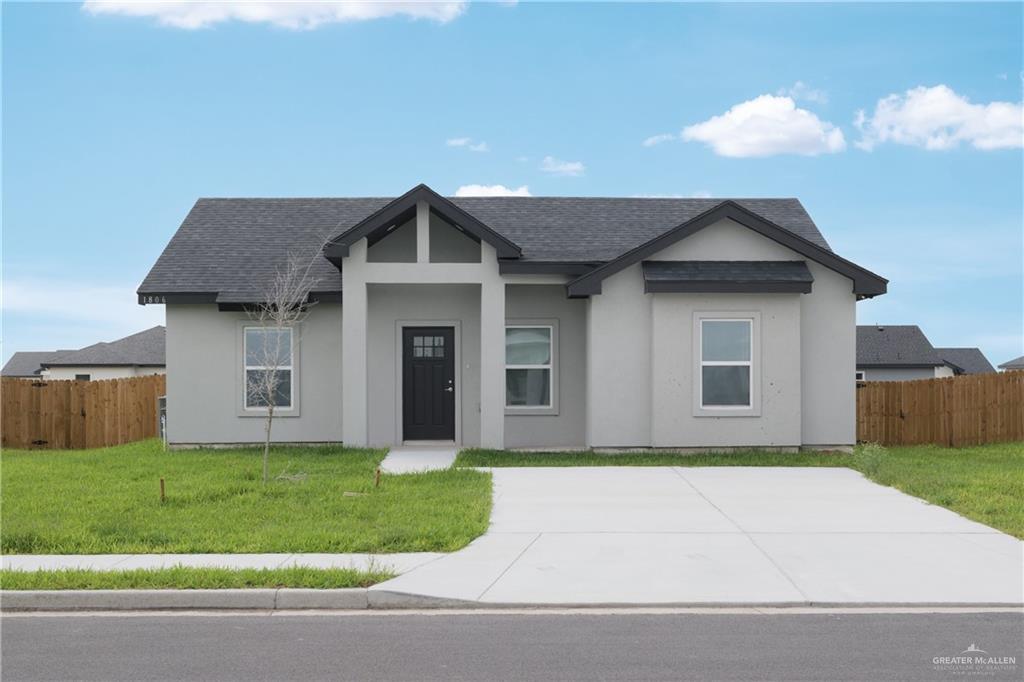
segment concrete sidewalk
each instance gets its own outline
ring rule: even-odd
[[[747,468],[594,467],[588,468],[493,468],[495,498],[490,530],[466,548],[370,588],[372,602],[386,603],[388,596],[404,604],[414,595],[428,601],[516,605],[795,604],[1021,604],[1024,600],[1024,542],[895,490],[872,483],[857,472],[844,468]]]

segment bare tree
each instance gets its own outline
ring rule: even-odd
[[[309,300],[310,294],[320,281],[313,271],[321,256],[318,248],[311,259],[292,253],[265,286],[259,302],[246,308],[254,325],[245,331],[245,384],[247,407],[260,407],[266,410],[264,447],[263,452],[263,483],[267,483],[269,475],[269,454],[273,421],[277,408],[283,405],[292,405],[295,398],[292,394],[295,352],[301,341],[301,323],[306,319],[314,302]]]

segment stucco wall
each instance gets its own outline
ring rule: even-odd
[[[168,439],[172,444],[261,442],[265,419],[260,416],[238,416],[238,409],[243,389],[240,368],[243,361],[239,329],[248,319],[243,312],[219,312],[215,305],[170,305],[166,306],[167,324],[166,352],[167,356]],[[296,346],[298,366],[298,414],[276,416],[273,428],[274,440],[284,442],[338,442],[342,436],[341,304],[321,303],[312,309],[303,326],[300,342]]]
[[[849,445],[855,441],[855,298],[850,280],[814,263],[807,262],[815,278],[812,294],[796,295],[731,294],[714,296],[691,294],[644,294],[640,264],[632,266],[603,281],[602,293],[591,298],[588,314],[590,358],[588,368],[588,433],[592,447],[680,447],[696,445]],[[691,336],[693,311],[705,308],[760,313],[762,321],[762,397],[771,411],[758,417],[696,418],[691,415],[691,382],[684,373],[693,361]],[[808,260],[800,255],[744,227],[727,220],[711,226],[663,250],[650,260]]]
[[[413,263],[417,261],[417,227],[415,217],[395,229],[380,240],[367,248],[367,262],[402,262]]]
[[[90,374],[90,380],[102,380],[134,377],[165,373],[165,367],[108,366],[89,366],[63,367],[51,367],[42,375],[51,380],[73,380],[77,374]]]
[[[557,414],[537,415],[520,415],[505,413],[505,445],[512,448],[555,447],[580,447],[586,444],[586,300],[567,299],[564,285],[508,285],[506,289],[506,318],[509,323],[528,321],[555,321],[558,328],[555,370],[557,377]]]
[[[461,406],[456,440],[466,446],[478,445],[480,441],[480,285],[426,285],[372,284],[368,286],[367,347],[368,393],[368,432],[370,445],[391,445],[402,442],[397,335],[398,322],[428,326],[458,322],[456,345],[460,348],[456,404]]]
[[[481,263],[481,245],[436,215],[432,213],[429,216],[429,261],[435,263]]]

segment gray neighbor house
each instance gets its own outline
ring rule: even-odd
[[[139,303],[166,305],[168,440],[173,446],[260,442],[266,405],[249,398],[246,378],[262,371],[255,352],[274,332],[253,322],[245,308],[262,300],[267,285],[291,253],[311,258],[318,282],[309,298],[314,304],[300,326],[288,330],[277,395],[275,435],[281,442],[341,442],[354,446],[431,442],[494,448],[847,448],[855,443],[856,301],[886,293],[887,280],[835,254],[798,199],[674,199],[515,197],[445,198],[421,184],[399,198],[199,199],[138,289]]]
[[[992,373],[996,371],[979,348],[935,348],[917,325],[862,325],[857,327],[857,363],[856,380],[861,381],[902,381],[949,377],[958,375]]]
[[[2,376],[6,377],[46,379],[51,380],[99,380],[125,378],[155,374],[163,374],[165,370],[165,327],[156,326],[114,341],[96,343],[77,350],[40,351],[15,352],[3,367]]]

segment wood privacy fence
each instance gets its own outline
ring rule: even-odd
[[[1024,372],[1007,372],[902,382],[868,382],[857,387],[857,437],[859,441],[895,445],[936,444],[953,447],[999,442],[1024,441]]]
[[[98,381],[85,381],[3,378],[0,384],[0,437],[3,447],[67,449],[105,447],[158,436],[157,398],[166,393],[166,377],[162,375],[148,376]]]

